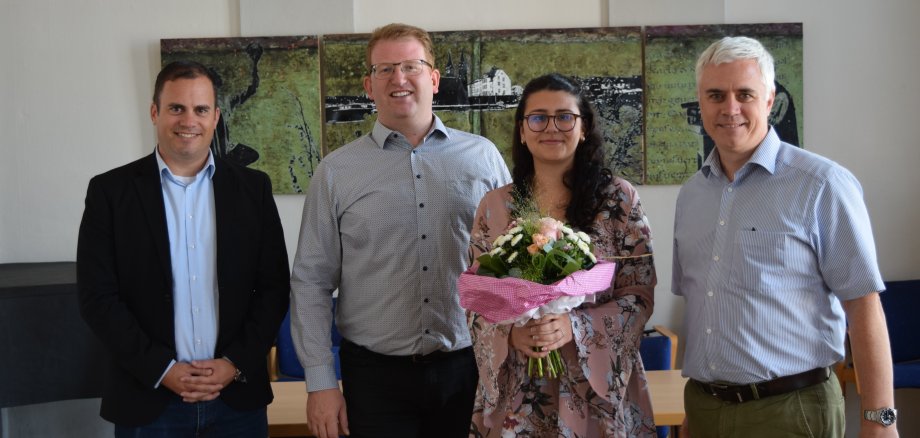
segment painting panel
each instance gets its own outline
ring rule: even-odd
[[[367,96],[363,86],[364,77],[368,74],[366,51],[369,34],[326,35],[323,40],[323,73],[325,124],[324,147],[330,151],[350,142],[371,131],[376,120],[376,109],[372,100]],[[479,128],[474,124],[467,96],[467,87],[478,42],[478,32],[432,32],[431,35],[435,49],[435,66],[441,73],[439,89],[433,100],[433,110],[447,126],[468,132],[479,133]]]
[[[480,110],[482,134],[497,144],[511,167],[510,150],[514,127],[513,115],[523,88],[530,80],[550,72],[555,72],[574,77],[582,83],[600,118],[600,127],[606,143],[607,164],[614,172],[636,184],[644,183],[643,127],[642,52],[640,27],[624,27],[618,28],[524,30],[491,31],[483,32],[480,53],[480,74],[470,86],[471,99],[486,100],[494,105]]]
[[[743,35],[758,39],[771,53],[775,60],[777,96],[769,120],[783,141],[801,146],[804,132],[803,114],[802,23],[684,26],[660,26],[646,28],[645,52],[647,99],[646,127],[648,184],[681,184],[698,170],[714,145],[711,138],[703,131],[696,88],[695,63],[700,53],[713,42],[727,35]]]
[[[239,164],[264,171],[271,177],[274,194],[304,193],[320,157],[321,146],[320,71],[318,40],[316,36],[293,36],[289,37],[184,39],[161,39],[161,57],[163,66],[175,60],[195,60],[207,66],[215,75],[218,88],[218,105],[222,111],[211,149],[214,154]]]

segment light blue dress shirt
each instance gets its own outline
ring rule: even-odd
[[[372,132],[324,156],[313,177],[305,201],[297,253],[292,271],[292,333],[310,392],[337,387],[330,348],[331,294],[339,288],[336,322],[342,337],[379,353],[391,355],[427,354],[437,350],[452,351],[472,345],[464,312],[459,305],[456,283],[460,273],[468,267],[469,234],[476,209],[483,194],[510,182],[510,175],[497,148],[484,137],[445,127],[436,116],[432,128],[419,145],[413,148],[405,136],[376,122]]]
[[[177,361],[184,362],[195,360],[213,359],[215,350],[218,326],[218,295],[216,271],[216,228],[215,201],[212,179],[215,167],[211,154],[204,168],[193,177],[174,176],[157,152],[156,157],[159,164],[168,231],[173,282],[173,297]]]
[[[686,298],[684,375],[705,382],[722,381],[743,384],[758,382],[830,365],[844,358],[845,317],[840,300],[851,300],[884,288],[878,267],[870,222],[859,183],[849,171],[830,160],[780,141],[772,128],[746,164],[736,172],[734,181],[729,181],[720,168],[718,150],[713,150],[701,169],[681,188],[676,207],[672,291]]]

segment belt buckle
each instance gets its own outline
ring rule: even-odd
[[[729,398],[732,394],[739,404],[747,401],[737,386],[717,383],[710,383],[709,386],[711,395],[721,400],[734,402],[734,400],[729,400]],[[760,397],[755,384],[747,385],[751,388],[752,400],[758,400]]]
[[[708,386],[709,386],[711,395],[717,398],[720,398],[718,394],[719,391],[727,391],[729,387],[727,385],[715,383],[709,383]]]

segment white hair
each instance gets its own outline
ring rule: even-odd
[[[775,91],[775,80],[774,60],[772,56],[760,42],[752,38],[740,36],[738,37],[725,37],[711,44],[700,56],[696,64],[696,80],[698,85],[701,79],[703,68],[708,65],[715,65],[737,61],[751,59],[756,60],[760,71],[762,80],[768,93]]]

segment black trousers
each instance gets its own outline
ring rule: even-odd
[[[419,357],[381,355],[343,339],[340,351],[343,387],[351,438],[434,438],[469,437],[473,403],[478,380],[478,372],[472,347],[450,353]]]

